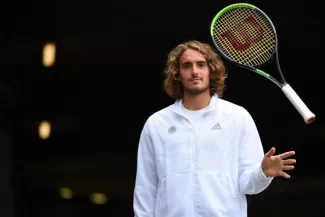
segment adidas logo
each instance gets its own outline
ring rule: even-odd
[[[222,128],[220,124],[218,123],[212,127],[211,130],[221,130]]]

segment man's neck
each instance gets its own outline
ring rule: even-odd
[[[204,108],[209,105],[211,98],[209,91],[207,91],[205,92],[197,95],[193,95],[186,93],[184,93],[184,96],[182,102],[184,107],[189,110],[199,110]]]

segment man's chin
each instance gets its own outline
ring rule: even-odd
[[[188,94],[193,95],[198,95],[203,93],[207,91],[209,89],[207,88],[186,88],[185,90]]]

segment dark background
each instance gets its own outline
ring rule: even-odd
[[[163,72],[168,52],[176,45],[186,40],[195,39],[212,44],[209,33],[210,23],[217,12],[227,5],[239,1],[126,1],[61,1],[8,1],[2,4],[0,61],[1,65],[0,94],[1,117],[0,146],[0,201],[0,216],[6,217],[107,216],[132,216],[133,192],[136,168],[136,155],[139,136],[145,120],[154,112],[174,102],[162,90]],[[258,127],[265,151],[275,145],[278,153],[295,149],[297,164],[291,179],[276,178],[268,189],[261,194],[249,197],[249,216],[314,216],[324,216],[324,190],[323,147],[325,138],[324,101],[323,66],[324,34],[323,9],[317,5],[315,0],[303,1],[258,0],[245,2],[255,4],[268,14],[276,27],[279,39],[279,55],[281,67],[286,79],[317,117],[312,124],[306,125],[299,114],[278,87],[264,78],[226,63],[229,75],[224,99],[243,106],[251,113]],[[55,65],[49,69],[42,66],[42,47],[48,40],[57,44],[57,53]],[[52,125],[52,132],[49,140],[41,140],[38,136],[38,127],[41,120],[49,120]],[[95,205],[88,199],[91,192],[101,192],[107,195],[109,201],[104,205]],[[60,187],[70,187],[73,193],[72,200],[61,199],[59,193]],[[269,73],[279,78],[274,70],[270,68]]]

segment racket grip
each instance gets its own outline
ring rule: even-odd
[[[297,94],[292,88],[289,84],[286,83],[281,89],[300,114],[303,118],[306,124],[309,124],[314,121],[315,118],[315,114],[310,111],[309,109]]]

